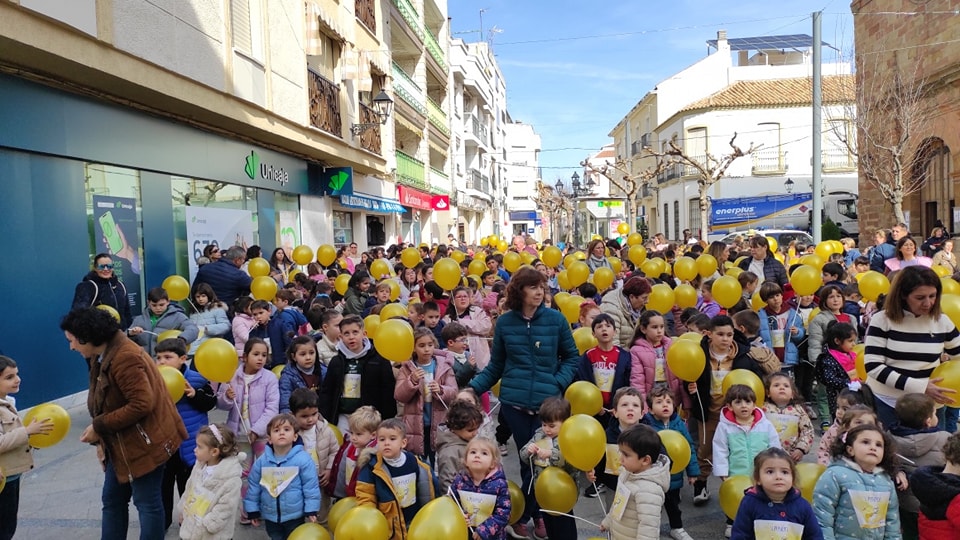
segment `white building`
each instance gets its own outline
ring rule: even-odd
[[[508,115],[508,121],[505,125],[504,147],[505,151],[504,177],[507,188],[508,231],[512,236],[521,235],[531,235],[541,241],[549,236],[546,232],[549,226],[544,227],[543,220],[550,218],[538,215],[536,201],[537,182],[541,180],[539,161],[541,146],[541,139],[532,125],[512,120]]]
[[[724,31],[707,43],[716,50],[705,58],[656,85],[611,131],[618,160],[623,160],[631,174],[653,167],[656,159],[646,154],[645,149],[665,151],[671,139],[689,156],[721,156],[729,151],[729,140],[737,133],[736,144],[745,150],[753,143],[762,146],[752,156],[739,159],[727,170],[726,176],[710,188],[710,199],[809,192],[812,173],[811,40],[810,36],[771,36],[728,40]],[[687,227],[698,237],[701,229],[697,180],[693,168],[674,166],[642,189],[639,199],[648,235],[659,232],[676,240]],[[852,101],[849,64],[823,64],[823,175],[825,190],[857,191],[857,176],[854,158],[832,136],[831,127],[850,130],[850,120],[843,115]]]

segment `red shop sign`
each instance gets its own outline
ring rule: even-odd
[[[449,195],[433,195],[431,203],[432,209],[436,211],[450,211],[450,206]]]
[[[402,186],[398,186],[400,204],[408,207],[426,210],[431,210],[432,208],[431,204],[432,196],[428,194]]]

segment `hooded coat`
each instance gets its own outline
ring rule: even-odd
[[[222,459],[209,476],[205,475],[206,464],[196,463],[187,482],[184,493],[178,503],[178,512],[184,512],[184,502],[190,499],[194,491],[201,490],[210,494],[211,504],[204,514],[197,518],[184,517],[180,525],[180,538],[187,539],[214,540],[231,540],[234,536],[242,485],[240,461],[246,457],[242,452],[239,456],[230,456]]]
[[[713,440],[713,474],[720,477],[739,475],[752,476],[754,457],[766,448],[781,447],[780,437],[772,423],[765,416],[762,409],[755,408],[753,412],[753,422],[749,427],[738,423],[731,408],[725,407],[721,411],[720,418]]]
[[[919,467],[911,477],[911,488],[920,505],[919,528],[920,540],[960,540],[960,476],[943,472],[943,467]]]
[[[701,347],[707,360],[703,370],[696,381],[698,392],[703,392],[702,399],[698,398],[697,393],[689,393],[689,385],[685,384],[681,385],[683,392],[686,396],[684,403],[690,402],[690,414],[695,418],[702,421],[705,417],[705,408],[709,410],[711,399],[710,393],[712,373],[712,363],[709,348],[709,337],[704,337],[701,341]],[[749,356],[750,344],[740,331],[734,330],[734,344],[736,351],[733,356],[731,370],[740,369],[746,369],[753,372],[762,379],[764,375],[758,364]]]
[[[267,445],[263,454],[255,461],[247,479],[248,487],[242,506],[250,519],[264,519],[276,524],[317,514],[320,510],[321,498],[318,473],[314,461],[298,440],[284,456],[278,458],[274,453],[272,445]],[[263,468],[296,468],[296,473],[288,486],[275,497],[261,485]]]
[[[821,526],[825,540],[896,540],[901,539],[898,496],[893,481],[884,470],[878,467],[871,473],[866,472],[857,464],[846,457],[834,461],[821,476],[814,489],[813,498],[814,512]],[[854,496],[862,502],[856,509],[853,500]],[[868,492],[869,500],[864,500],[863,492]],[[866,520],[869,528],[863,526],[860,520]]]
[[[417,368],[414,361],[410,360],[403,363],[398,371],[394,392],[394,398],[403,405],[402,419],[406,428],[407,449],[417,455],[424,455],[424,436],[425,432],[424,417],[425,403],[423,397],[423,384],[413,384],[411,377]],[[440,385],[441,394],[432,396],[430,422],[430,438],[432,449],[436,449],[439,425],[446,419],[447,406],[456,398],[458,388],[454,375],[452,360],[445,355],[435,355],[436,362],[434,380]]]
[[[140,327],[146,331],[135,336],[130,336],[133,340],[144,348],[149,356],[154,357],[157,343],[157,334],[170,330],[179,330],[180,334],[177,337],[185,341],[188,345],[197,339],[199,332],[197,325],[187,316],[181,306],[174,303],[170,303],[164,313],[159,315],[155,324],[152,319],[152,313],[149,307],[145,308],[143,312],[132,320],[131,327]]]
[[[731,540],[764,540],[764,536],[757,536],[757,526],[764,522],[788,522],[802,526],[802,533],[801,540],[823,540],[823,533],[811,506],[801,495],[800,491],[795,488],[788,492],[782,502],[773,502],[760,486],[753,486],[746,491],[738,509],[731,536]]]
[[[633,310],[627,297],[623,294],[622,289],[615,289],[608,292],[602,296],[600,307],[601,312],[609,315],[614,319],[616,332],[614,339],[614,344],[628,349],[632,344],[630,343],[636,329],[641,311]]]
[[[357,359],[361,376],[360,389],[360,406],[369,405],[374,407],[384,419],[396,417],[397,411],[397,404],[390,389],[395,388],[396,383],[393,369],[389,361],[382,358],[376,351],[369,340],[363,339],[363,349],[358,353],[351,353],[342,342],[338,344],[338,355],[332,358],[321,386],[320,399],[320,414],[336,425],[340,410],[340,402],[343,391],[348,357]]]
[[[913,429],[898,425],[893,425],[890,431],[896,444],[897,453],[904,458],[902,462],[902,468],[909,477],[920,467],[945,466],[946,460],[943,449],[950,435],[947,431],[941,431],[936,427],[921,430]],[[913,492],[915,485],[911,478],[907,490],[900,493],[900,509],[916,514],[920,511],[920,504]]]
[[[622,469],[618,479],[618,488],[609,512],[602,521],[602,525],[609,530],[612,540],[658,540],[660,536],[660,527],[661,513],[665,498],[665,492],[670,488],[670,462],[666,456],[660,455],[657,461],[647,470],[635,474]],[[623,511],[618,519],[615,514],[622,504]]]
[[[131,325],[132,317],[127,290],[122,282],[115,275],[107,279],[102,278],[94,271],[89,271],[76,286],[71,309],[104,305],[113,307],[120,315],[120,329],[126,329]]]

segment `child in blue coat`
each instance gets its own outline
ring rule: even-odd
[[[798,347],[803,341],[806,334],[802,317],[783,298],[783,292],[779,285],[773,282],[764,282],[760,287],[759,296],[767,305],[758,312],[760,320],[760,335],[765,345],[773,350],[782,363],[782,371],[787,372],[792,372],[799,359]]]
[[[777,448],[770,448],[758,454],[754,460],[753,487],[747,490],[739,506],[733,526],[731,540],[760,540],[768,538],[795,538],[805,540],[823,540],[823,533],[811,506],[801,495],[800,491],[795,487],[796,475],[795,466],[791,456],[784,450]]]

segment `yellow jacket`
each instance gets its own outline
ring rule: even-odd
[[[392,540],[405,540],[408,526],[405,519],[398,494],[380,453],[373,455],[368,463],[361,465],[361,463],[369,454],[365,451],[358,462],[359,471],[356,487],[356,496],[358,504],[375,506],[386,518],[390,526]],[[417,510],[436,497],[437,485],[430,466],[422,461],[410,452],[404,451],[407,460],[415,460],[417,468],[416,489],[416,505]]]

